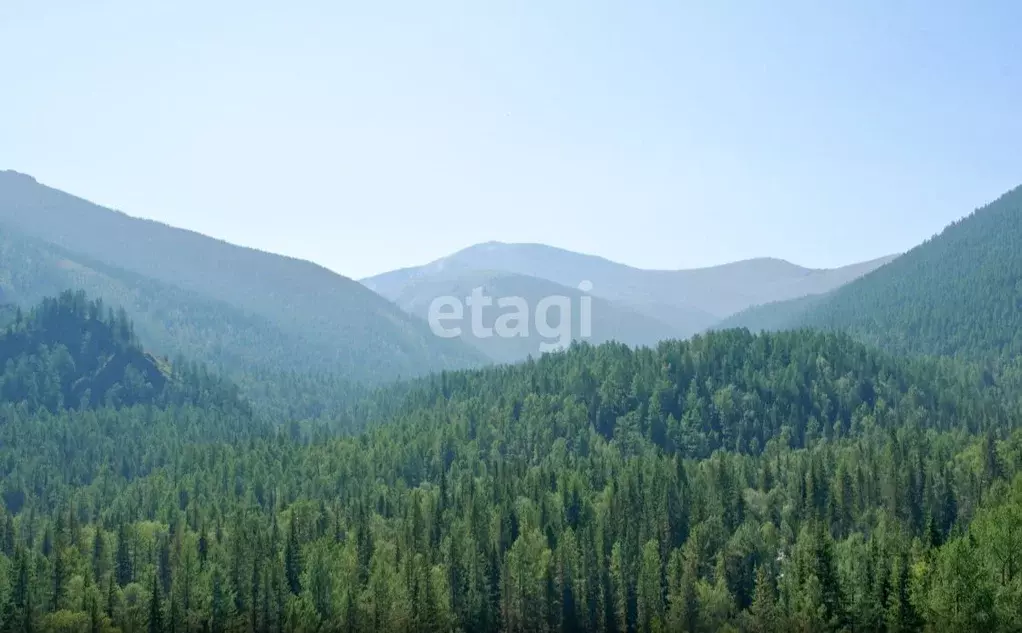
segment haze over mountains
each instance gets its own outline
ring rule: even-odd
[[[877,271],[824,295],[802,300],[778,302],[749,309],[721,323],[719,327],[748,327],[754,330],[774,330],[807,327],[845,331],[864,341],[896,352],[1008,359],[1022,354],[1022,187],[1017,187],[944,229],[938,234]]]
[[[532,311],[542,298],[557,295],[569,298],[572,337],[581,331],[581,298],[591,297],[592,343],[614,340],[631,345],[652,345],[669,338],[684,338],[711,328],[787,329],[808,326],[846,331],[862,340],[897,351],[956,355],[963,349],[1012,355],[1022,350],[1019,281],[1022,277],[1020,189],[1013,190],[903,256],[892,256],[830,270],[809,269],[778,259],[762,258],[693,270],[645,270],[545,245],[491,242],[473,246],[423,266],[397,270],[357,282],[312,263],[236,246],[192,232],[125,215],[48,187],[21,173],[0,171],[0,302],[28,306],[73,287],[114,306],[123,306],[145,344],[160,355],[185,355],[236,375],[318,371],[356,382],[379,382],[441,370],[517,361],[540,352],[539,343],[554,340],[540,335],[533,321],[528,338],[473,337],[466,314],[461,338],[438,338],[425,320],[432,300],[439,296],[467,297],[478,286],[490,297],[522,297]],[[490,328],[500,309],[484,313],[483,325]],[[582,281],[592,282],[591,291],[579,290]],[[9,307],[0,315],[6,323],[11,315]]]
[[[37,176],[0,171],[0,633],[1022,633],[1022,186],[1020,3],[693,3],[482,3],[444,7],[442,3],[0,2],[0,53],[6,58],[0,160]],[[292,255],[281,256],[202,235],[194,229]]]
[[[424,631],[849,631],[1016,631],[1022,619],[1022,575],[1004,565],[1022,545],[1022,390],[1022,189],[1016,189],[891,263],[871,262],[834,271],[809,271],[779,260],[755,260],[699,271],[642,271],[546,247],[486,244],[437,263],[428,272],[398,271],[376,281],[404,310],[361,285],[310,264],[245,249],[98,207],[17,176],[0,176],[0,289],[17,305],[66,285],[111,298],[101,304],[69,291],[24,310],[0,307],[0,625],[0,629],[24,630],[365,630]],[[467,294],[479,286],[492,296],[521,296],[531,304],[556,293],[580,307],[584,294],[568,274],[592,278],[593,340],[677,338],[671,306],[706,319],[764,297],[836,289],[744,310],[716,327],[758,316],[775,334],[728,328],[637,350],[621,344],[582,345],[526,362],[452,371],[341,394],[344,407],[319,406],[338,391],[330,372],[377,383],[398,372],[525,357],[536,339],[441,339],[420,316],[435,296]],[[281,363],[271,396],[257,401],[232,379],[183,357],[167,363],[148,348],[188,350],[244,379]],[[509,270],[474,269],[486,263],[526,266],[534,253],[563,282]]]
[[[406,285],[392,301],[413,315],[427,320],[432,302],[438,297],[466,298],[478,287],[484,296],[498,298],[518,297],[524,299],[527,308],[524,325],[528,328],[529,336],[510,338],[496,336],[474,336],[472,328],[472,315],[467,307],[461,319],[444,320],[444,327],[461,328],[461,338],[497,362],[513,362],[540,354],[540,342],[550,345],[567,344],[581,332],[583,315],[582,298],[588,295],[577,288],[564,286],[541,278],[505,272],[481,271],[466,271],[456,275],[436,275],[419,279],[416,283]],[[659,319],[635,310],[624,304],[592,296],[586,309],[591,317],[588,341],[595,344],[613,340],[634,345],[654,345],[660,341],[678,337],[678,331]],[[568,297],[568,314],[562,315],[552,309],[547,316],[535,314],[537,307],[548,297]],[[482,311],[481,322],[484,328],[493,328],[498,318],[509,311],[495,306]],[[558,333],[543,337],[536,323],[542,320]]]
[[[895,258],[891,256],[834,269],[808,269],[780,259],[760,258],[707,268],[675,271],[638,269],[602,258],[538,244],[511,244],[492,242],[476,245],[423,266],[397,270],[362,280],[365,285],[417,316],[426,317],[431,299],[446,294],[465,298],[478,284],[483,286],[490,297],[522,296],[534,307],[540,297],[558,294],[569,297],[580,296],[579,284],[585,280],[592,284],[591,296],[601,299],[592,310],[592,324],[602,332],[593,341],[612,339],[632,345],[650,345],[666,338],[684,338],[714,326],[723,319],[750,306],[825,293],[878,268]],[[514,358],[523,349],[537,353],[540,337],[533,336],[528,342],[481,341],[467,334],[464,339],[500,359]],[[518,294],[505,292],[508,287],[517,288]]]
[[[777,259],[756,259],[704,269],[673,271],[644,270],[544,245],[489,243],[474,246],[422,267],[393,271],[359,283],[312,263],[237,246],[187,230],[129,216],[43,185],[23,173],[0,171],[0,289],[4,301],[25,307],[70,288],[81,289],[111,305],[123,306],[148,345],[158,353],[191,357],[236,374],[320,369],[351,380],[377,382],[444,369],[520,360],[540,352],[539,342],[551,342],[534,331],[524,339],[479,339],[468,334],[453,340],[435,336],[424,319],[434,298],[441,295],[467,296],[478,285],[494,297],[521,296],[534,308],[543,297],[558,295],[572,298],[572,335],[580,333],[580,281],[592,282],[592,342],[615,340],[632,345],[652,345],[669,338],[683,338],[713,326],[723,318],[752,305],[829,291],[887,262],[888,258],[832,270],[811,270]],[[496,313],[485,317],[489,327]]]
[[[387,380],[441,369],[477,365],[486,359],[469,347],[434,336],[423,321],[413,318],[358,283],[312,263],[237,246],[193,232],[126,215],[40,184],[28,175],[0,171],[0,283],[6,300],[26,306],[70,288],[82,289],[112,305],[123,306],[147,341],[159,353],[171,355],[180,353],[230,371],[327,371],[356,380]]]

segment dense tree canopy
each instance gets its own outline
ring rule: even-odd
[[[860,340],[900,353],[917,353],[965,357],[973,359],[1012,359],[1022,352],[1022,186],[946,228],[943,232],[872,273],[822,297],[778,303],[749,310],[726,321],[724,326],[744,326],[756,329],[778,329],[807,326],[847,331]]]
[[[195,367],[182,362],[174,369],[143,350],[135,334],[134,326],[123,310],[104,309],[102,301],[89,301],[84,293],[65,292],[57,298],[45,300],[25,317],[18,310],[11,323],[0,335],[0,401],[24,404],[29,409],[45,408],[54,413],[63,410],[139,404],[192,404],[216,398],[242,406],[237,389],[230,383],[206,372],[200,375]]]
[[[12,394],[0,408],[0,454],[4,507],[0,515],[0,630],[7,631],[678,631],[1013,631],[1022,623],[1022,439],[1017,370],[993,372],[958,361],[898,358],[863,346],[847,336],[803,331],[758,336],[736,329],[638,351],[621,345],[581,346],[517,366],[448,373],[361,395],[360,404],[337,410],[308,396],[307,406],[365,432],[338,436],[330,427],[264,424],[273,408],[250,410],[208,372],[181,362],[156,368],[183,397],[140,397],[159,390],[154,383],[125,382],[122,397],[54,407]],[[62,329],[40,326],[50,313],[118,335],[100,349],[134,348],[130,323],[103,317],[94,305],[70,294],[17,321],[3,341],[33,335],[53,349]],[[270,397],[315,393],[316,384],[296,379]]]

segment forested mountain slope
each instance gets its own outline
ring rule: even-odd
[[[166,389],[168,377],[155,358],[144,353],[138,345],[131,324],[123,314],[107,314],[100,303],[88,302],[82,294],[75,295],[68,293],[55,300],[47,300],[25,318],[16,314],[15,321],[0,336],[0,366],[5,367],[0,382],[0,400],[7,402],[24,402],[31,408],[46,408],[54,412],[67,408],[89,408],[105,403],[116,406],[121,404],[152,403]]]
[[[866,342],[898,352],[964,356],[974,358],[996,357],[1009,358],[1022,354],[1022,187],[1008,192],[886,266],[815,301],[802,304],[780,304],[753,310],[728,322],[732,325],[774,328],[809,326],[846,331]]]
[[[134,326],[123,310],[114,310],[79,293],[66,292],[55,298],[48,298],[26,313],[17,308],[11,322],[0,334],[0,446],[4,446],[0,460],[0,490],[8,508],[19,508],[29,499],[46,509],[56,493],[104,475],[129,477],[165,463],[174,448],[206,441],[223,441],[269,434],[269,425],[258,421],[234,384],[197,365],[180,360],[173,365],[144,351],[135,334]]]
[[[807,312],[813,307],[830,299],[829,293],[828,293],[768,303],[751,307],[735,314],[715,324],[711,330],[721,330],[733,328],[747,328],[754,332],[769,331],[778,331],[791,328],[803,322]]]
[[[226,369],[258,367],[268,362],[286,367],[298,364],[297,340],[268,320],[246,313],[227,304],[105,264],[0,226],[0,282],[7,300],[26,308],[69,289],[81,289],[91,297],[101,298],[109,305],[125,309],[148,347],[161,354],[172,356],[179,353],[191,358],[202,359],[214,366]],[[326,361],[325,356],[313,354],[309,360],[312,367]]]
[[[89,630],[175,630],[600,631],[1012,631],[1022,622],[1022,576],[1014,562],[1022,546],[1022,532],[1011,528],[1022,515],[1022,443],[1017,370],[994,376],[956,361],[894,358],[840,335],[805,331],[757,336],[734,329],[650,349],[583,345],[521,365],[441,374],[402,387],[386,423],[358,437],[298,442],[279,437],[179,448],[154,468],[69,489],[49,483],[70,478],[71,462],[55,462],[45,479],[29,468],[11,487],[29,500],[17,514],[0,516],[0,624],[16,630],[80,627]],[[0,463],[20,463],[18,444],[0,443]]]
[[[144,337],[153,334],[152,344],[168,354],[178,353],[231,370],[267,369],[333,372],[348,379],[375,381],[482,363],[484,359],[471,348],[433,336],[425,324],[403,312],[357,283],[311,263],[244,248],[155,222],[133,218],[41,185],[26,175],[0,171],[0,252],[3,256],[0,280],[5,292],[24,305],[71,287],[84,289],[112,305],[124,306]]]
[[[537,244],[509,244],[493,242],[473,246],[426,265],[394,271],[363,280],[368,287],[392,300],[436,276],[452,276],[483,271],[498,271],[544,279],[565,287],[577,287],[581,281],[593,283],[593,294],[626,306],[668,324],[682,337],[708,328],[721,319],[753,305],[827,292],[881,266],[893,258],[889,257],[830,270],[807,269],[779,259],[760,258],[707,268],[687,270],[642,270],[597,257]]]
[[[653,439],[656,444],[692,457],[707,457],[716,449],[755,453],[777,436],[797,447],[812,439],[857,434],[869,417],[889,408],[926,414],[918,424],[943,430],[963,426],[973,432],[1016,425],[1015,415],[1020,414],[1017,373],[1008,371],[996,377],[976,366],[946,362],[901,359],[877,351],[843,335],[801,331],[756,336],[741,330],[726,330],[682,342],[668,341],[653,349],[632,350],[622,345],[577,346],[569,353],[523,364],[471,372],[446,373],[419,381],[429,386],[406,399],[412,408],[420,408],[438,400],[477,400],[481,406],[519,406],[536,397],[568,398],[584,407],[595,431],[612,438],[625,422],[636,426],[628,431]],[[883,424],[884,412],[866,424]]]
[[[161,361],[143,350],[136,336],[133,325],[124,311],[105,308],[101,301],[90,301],[83,292],[73,293],[69,291],[56,298],[47,299],[25,315],[18,311],[13,321],[0,335],[0,402],[26,405],[31,410],[42,408],[54,413],[64,410],[141,405],[194,404],[215,402],[219,406],[244,407],[239,398],[237,388],[227,381],[209,375],[201,384],[195,384],[195,376],[188,375],[189,367],[172,368],[166,360]]]
[[[459,327],[463,333],[460,338],[498,362],[516,362],[531,356],[538,357],[541,353],[541,344],[569,343],[585,336],[586,341],[596,344],[612,340],[631,345],[653,345],[662,340],[680,337],[680,332],[658,320],[622,304],[595,297],[574,287],[566,287],[539,278],[500,272],[477,271],[446,274],[439,273],[405,286],[392,300],[405,311],[427,320],[432,302],[439,297],[455,297],[464,304],[475,288],[481,288],[483,295],[492,299],[495,304],[482,310],[482,326],[491,330],[500,316],[518,313],[517,308],[496,306],[498,300],[516,297],[524,300],[523,336],[508,338],[497,336],[477,336],[473,334],[471,308],[467,306],[461,319],[448,319],[443,322],[444,327]],[[564,297],[567,301],[567,315],[555,306],[538,314],[542,300],[553,297]],[[545,323],[556,333],[545,337],[540,329]],[[583,334],[582,319],[587,321],[587,331]],[[588,302],[583,306],[584,296]]]

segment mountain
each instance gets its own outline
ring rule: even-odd
[[[266,416],[258,415],[233,382],[194,363],[180,360],[172,364],[144,350],[125,311],[105,306],[101,300],[91,300],[82,292],[68,292],[46,299],[27,310],[16,309],[10,323],[0,331],[0,448],[0,507],[16,511],[28,502],[44,508],[57,496],[98,479],[108,484],[146,474],[176,459],[186,447],[207,443],[221,444],[271,435],[274,427]],[[44,480],[49,495],[36,496]]]
[[[236,388],[227,381],[207,375],[201,386],[186,366],[172,367],[143,350],[130,320],[123,311],[105,308],[102,302],[89,300],[84,293],[68,291],[55,298],[48,298],[25,315],[18,313],[0,336],[0,403],[25,404],[29,409],[44,408],[54,413],[66,409],[84,409],[105,406],[160,405],[208,402],[215,394],[217,405],[241,406]]]
[[[466,306],[460,319],[446,319],[442,326],[461,329],[460,339],[472,345],[497,362],[513,362],[540,355],[544,349],[541,345],[563,345],[583,337],[583,318],[588,324],[584,339],[595,344],[613,340],[631,345],[655,345],[659,340],[678,337],[678,332],[664,323],[626,306],[597,297],[592,297],[575,287],[567,287],[539,278],[503,272],[467,271],[454,274],[437,273],[427,277],[420,277],[413,283],[405,285],[392,300],[406,312],[428,320],[431,305],[438,297],[453,297]],[[525,309],[521,324],[524,336],[502,337],[499,332],[474,334],[471,311],[466,300],[477,287],[482,295],[494,299],[517,297],[523,299]],[[491,331],[501,316],[516,313],[516,308],[495,306],[481,310],[481,325]],[[564,297],[565,315],[556,307],[537,313],[542,300],[549,297]],[[545,324],[551,328],[552,336],[544,336],[540,329]]]
[[[863,341],[898,352],[989,358],[1009,358],[1022,354],[1022,187],[1018,187],[947,227],[939,234],[885,266],[814,301],[776,304],[753,309],[732,319],[726,324],[753,328],[780,329],[806,326],[846,331]]]
[[[363,284],[388,299],[395,300],[403,294],[416,292],[407,288],[439,276],[449,279],[461,274],[473,274],[483,271],[500,272],[546,280],[562,287],[576,288],[585,280],[593,284],[592,295],[631,307],[669,326],[680,335],[686,335],[703,329],[717,320],[715,316],[675,296],[666,299],[650,291],[643,279],[646,272],[601,258],[537,244],[510,244],[490,242],[473,246],[423,266],[396,270],[363,280]]]
[[[329,371],[348,379],[375,381],[485,363],[485,358],[467,346],[435,337],[421,320],[413,318],[354,281],[311,263],[242,247],[149,220],[136,219],[37,183],[28,175],[0,171],[0,283],[6,300],[25,306],[67,288],[80,288],[112,305],[124,306],[145,340],[159,353],[184,355],[231,371],[280,370]]]
[[[543,245],[491,242],[470,247],[424,266],[398,270],[362,280],[367,287],[392,300],[405,293],[407,288],[437,275],[448,276],[477,271],[499,271],[543,279],[568,287],[576,287],[584,280],[592,283],[592,294],[633,309],[672,327],[678,335],[683,337],[708,328],[722,319],[753,305],[827,292],[889,262],[893,256],[835,269],[807,269],[783,260],[766,258],[748,260],[709,268],[686,270],[642,270],[600,258]]]
[[[138,344],[131,326],[116,315],[108,316],[100,303],[86,301],[84,293],[74,294],[67,292],[58,299],[49,299],[30,312],[26,319],[19,314],[0,336],[0,366],[5,368],[0,378],[0,401],[25,403],[31,408],[42,406],[53,411],[71,407],[85,407],[108,403],[152,403],[168,384],[168,377],[155,358],[144,353]]]
[[[447,631],[498,632],[569,631],[941,631],[1015,631],[1022,616],[1022,576],[1016,563],[1022,544],[1022,442],[1017,393],[1010,384],[988,383],[965,362],[895,357],[841,334],[806,331],[760,335],[732,330],[636,350],[620,345],[581,345],[522,364],[433,375],[379,394],[400,404],[386,422],[355,437],[254,436],[181,445],[182,415],[138,407],[120,422],[144,420],[125,441],[99,433],[116,411],[28,415],[1,404],[0,440],[0,625],[4,631]],[[219,416],[194,409],[195,428],[216,425]]]
[[[800,323],[811,308],[829,299],[829,293],[815,295],[757,305],[745,309],[717,323],[710,329],[719,331],[734,328],[747,328],[754,332],[775,331],[790,329]]]

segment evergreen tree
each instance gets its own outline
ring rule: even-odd
[[[750,610],[749,630],[755,633],[773,633],[779,630],[777,614],[777,600],[776,591],[766,564],[757,567],[754,597]]]
[[[129,533],[127,525],[123,522],[118,526],[117,545],[115,560],[116,581],[119,586],[124,587],[133,582],[134,578],[132,553],[129,542]]]
[[[286,545],[285,554],[285,568],[286,578],[289,590],[294,595],[299,595],[301,591],[302,557],[301,548],[298,538],[296,520],[293,511],[290,520],[289,533]]]
[[[163,633],[164,629],[163,616],[163,609],[161,603],[161,591],[158,577],[154,576],[153,578],[149,603],[149,610],[148,629],[149,633]]]

